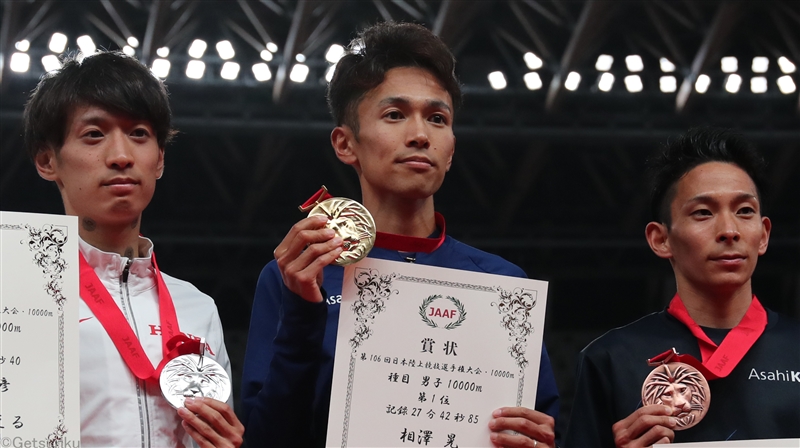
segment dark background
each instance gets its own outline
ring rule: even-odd
[[[23,152],[20,130],[22,106],[43,70],[39,61],[54,30],[67,34],[71,51],[78,35],[89,34],[100,47],[118,50],[129,32],[141,41],[135,55],[149,65],[157,47],[169,46],[172,69],[167,79],[179,136],[166,152],[166,173],[143,220],[142,232],[155,241],[162,269],[215,297],[224,326],[237,394],[254,287],[260,271],[289,227],[303,216],[295,208],[324,183],[336,195],[359,198],[356,173],[336,160],[328,142],[332,125],[324,100],[325,52],[332,43],[346,44],[358,29],[382,19],[414,21],[430,26],[454,49],[467,102],[456,116],[457,147],[453,167],[435,200],[437,209],[447,217],[448,233],[466,243],[500,255],[522,267],[530,277],[550,281],[545,338],[563,398],[562,418],[570,413],[576,353],[604,331],[663,308],[675,292],[670,264],[652,255],[643,237],[649,211],[643,163],[661,143],[693,126],[708,124],[736,128],[757,143],[768,161],[772,189],[764,204],[774,226],[769,251],[760,261],[754,280],[755,292],[767,307],[800,317],[800,103],[797,92],[785,95],[777,90],[778,56],[800,63],[800,5],[791,1],[686,1],[612,2],[555,0],[481,1],[376,0],[372,1],[15,1],[2,1],[0,47],[6,63],[0,72],[0,210],[63,213],[57,188],[40,179]],[[195,37],[207,40],[205,76],[198,81],[185,78],[186,50]],[[215,42],[230,39],[242,68],[237,81],[222,80]],[[642,55],[644,91],[630,94],[623,84],[627,54]],[[738,56],[743,85],[737,94],[726,93],[719,59],[724,56]],[[256,82],[250,69],[269,40],[279,45],[270,66],[274,78],[264,83]],[[595,62],[599,54],[613,55],[616,81],[611,92],[598,91]],[[769,57],[768,92],[754,95],[749,89],[753,56]],[[543,88],[530,92],[522,81],[527,50],[541,57]],[[7,62],[17,40],[30,39],[31,69],[26,73],[10,72]],[[663,93],[658,89],[661,56],[675,62],[679,93]],[[311,75],[300,85],[285,78],[297,52],[305,54]],[[493,70],[503,70],[509,86],[503,90],[491,90],[486,76]],[[699,73],[711,76],[710,90],[701,96],[691,87]],[[562,81],[571,70],[584,77],[576,92],[565,90]]]

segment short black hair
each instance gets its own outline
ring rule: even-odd
[[[418,67],[429,71],[441,84],[444,89],[450,94],[454,108],[458,108],[462,100],[461,87],[454,72],[455,58],[445,43],[425,27],[412,23],[382,22],[365,29],[350,43],[345,54],[338,62],[327,92],[328,105],[337,127],[346,124],[358,135],[359,127],[357,109],[359,103],[365,94],[382,83],[386,73],[391,69],[399,67]]]
[[[699,165],[710,162],[721,162],[734,164],[746,172],[755,184],[759,201],[763,205],[763,197],[767,188],[766,163],[763,157],[753,145],[741,135],[727,129],[708,127],[701,127],[692,129],[668,142],[659,153],[648,161],[648,172],[651,185],[651,208],[652,220],[663,223],[669,227],[671,223],[671,204],[676,194],[676,184],[684,175]]]
[[[163,149],[175,133],[171,126],[171,113],[167,91],[163,83],[157,78],[139,61],[120,52],[101,52],[84,58],[78,53],[66,57],[61,68],[43,76],[26,104],[23,117],[25,147],[32,160],[41,151],[51,148],[58,152],[63,145],[68,129],[70,115],[77,106],[98,106],[111,112],[124,114],[132,118],[148,121],[154,129],[159,147]]]

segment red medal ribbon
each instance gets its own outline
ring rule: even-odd
[[[440,231],[439,237],[429,238],[416,237],[380,232],[376,234],[375,246],[386,249],[404,252],[420,252],[429,253],[434,251],[442,245],[445,239],[445,221],[443,216],[439,213],[435,211],[435,225]]]
[[[676,361],[686,363],[698,369],[709,380],[727,377],[741,360],[763,332],[767,324],[767,316],[766,311],[754,295],[747,311],[739,324],[730,331],[719,346],[711,340],[689,314],[680,297],[676,294],[671,301],[667,309],[670,314],[689,328],[693,335],[697,338],[702,358],[702,363],[690,355],[675,355],[671,357]],[[669,351],[647,361],[656,362],[662,361],[675,352]]]
[[[155,256],[151,255],[157,282],[163,358],[155,369],[134,332],[119,308],[93,269],[84,258],[83,254],[79,254],[81,297],[104,328],[132,373],[139,379],[157,381],[161,371],[166,363],[177,356],[190,353],[199,353],[200,349],[199,341],[192,339],[180,332],[175,308],[160,271],[157,266]]]

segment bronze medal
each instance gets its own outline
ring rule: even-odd
[[[673,348],[673,354],[662,361],[649,364],[657,367],[646,377],[642,387],[642,402],[643,406],[654,404],[666,405],[673,409],[672,416],[676,418],[678,423],[674,430],[683,430],[694,426],[702,420],[707,413],[710,402],[710,389],[706,379],[699,370],[688,364],[680,362],[669,362],[672,357],[677,354]]]

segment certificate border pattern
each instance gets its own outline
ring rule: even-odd
[[[40,230],[28,224],[18,225],[1,224],[0,230],[28,230],[28,236],[19,243],[26,244],[33,255],[33,263],[41,268],[43,275],[47,281],[44,286],[45,292],[52,297],[58,308],[58,351],[59,391],[59,422],[53,432],[47,436],[47,445],[54,448],[62,445],[68,430],[64,424],[65,404],[65,374],[64,361],[65,341],[64,304],[68,301],[62,292],[63,284],[62,274],[69,264],[63,257],[63,247],[69,238],[63,226],[45,224]]]
[[[537,291],[517,287],[509,292],[498,286],[496,290],[499,295],[499,300],[491,303],[498,308],[498,312],[502,315],[501,324],[508,332],[510,341],[513,340],[512,344],[508,349],[509,353],[515,360],[519,369],[519,378],[517,396],[517,407],[521,406],[524,387],[524,377],[525,369],[529,363],[526,357],[527,343],[527,337],[534,332],[533,326],[529,321],[531,311],[537,304]]]

